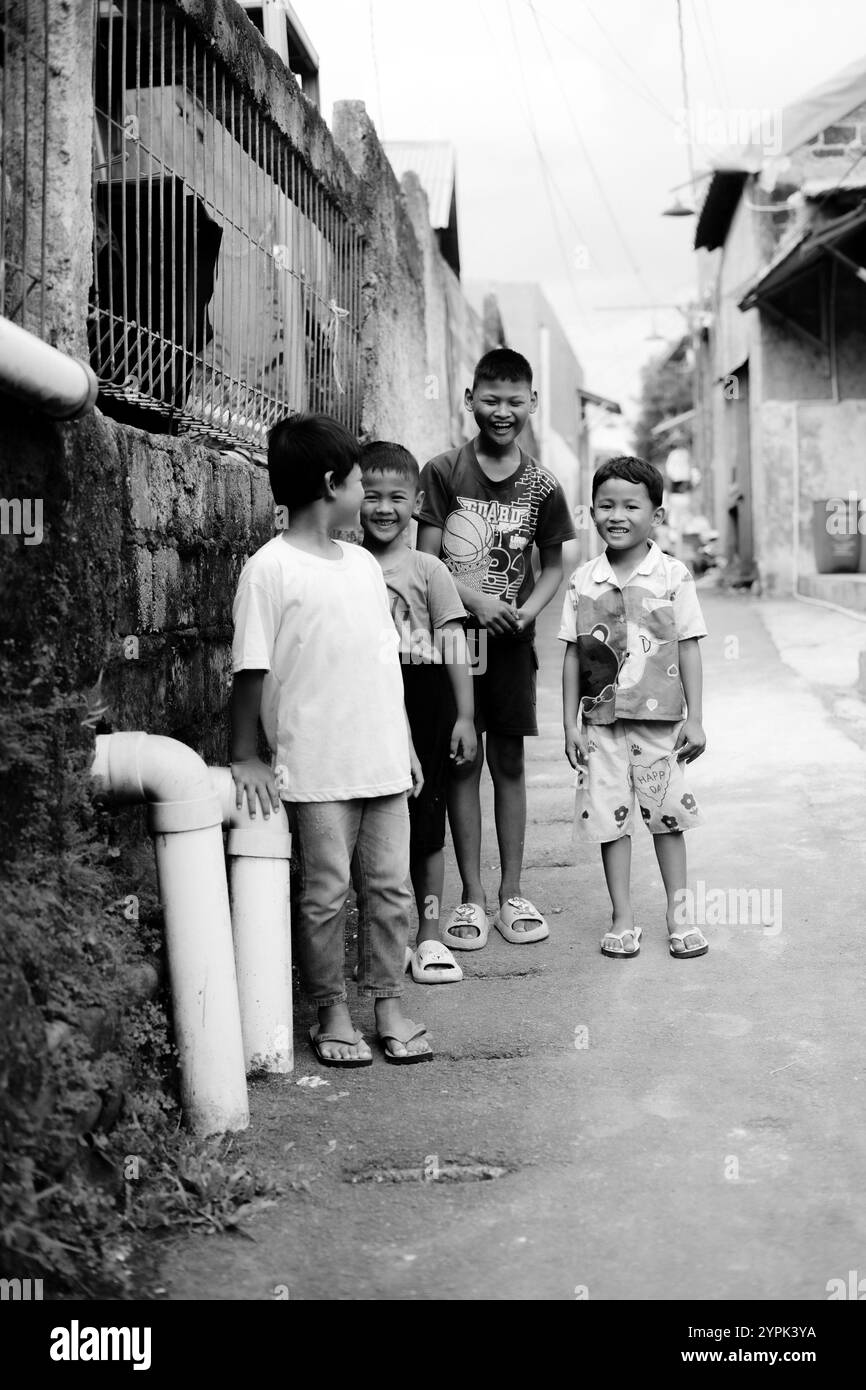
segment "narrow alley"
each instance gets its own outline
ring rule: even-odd
[[[598,952],[607,898],[595,854],[573,863],[571,840],[572,775],[561,753],[557,602],[546,611],[539,636],[541,737],[528,743],[529,820],[524,888],[552,923],[550,941],[525,948],[509,946],[493,931],[486,951],[462,954],[465,982],[454,987],[407,987],[409,1013],[427,1023],[438,1056],[434,1065],[400,1072],[380,1064],[355,1075],[323,1071],[308,1051],[304,1005],[296,1017],[296,1074],[253,1085],[251,1131],[237,1138],[237,1152],[267,1168],[286,1190],[277,1205],[246,1224],[252,1241],[217,1235],[179,1240],[164,1264],[160,1284],[169,1299],[526,1299],[819,1300],[863,1258],[866,1217],[855,1199],[864,1163],[862,1117],[866,1031],[859,988],[866,762],[861,725],[842,725],[823,692],[782,659],[766,628],[760,601],[704,591],[708,751],[692,770],[708,823],[690,838],[690,874],[699,911],[703,885],[710,955],[687,963],[670,960],[665,941],[662,893],[648,836],[635,842],[635,896],[644,930],[640,959],[609,961]],[[827,616],[799,605],[796,610],[798,643]],[[487,805],[486,888],[495,893],[495,848]],[[777,602],[766,609],[779,632],[793,604]],[[447,902],[456,898],[457,880],[449,860]],[[840,617],[849,640],[859,625]]]

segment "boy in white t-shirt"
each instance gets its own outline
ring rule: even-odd
[[[371,1050],[351,1022],[345,985],[342,913],[354,872],[359,908],[358,994],[374,999],[376,1029],[388,1062],[404,1065],[433,1059],[424,1028],[405,1018],[399,1006],[409,925],[409,819],[406,794],[423,780],[408,734],[397,645],[381,568],[363,548],[331,539],[331,531],[356,525],[363,494],[358,441],[330,416],[293,416],[276,425],[269,436],[268,469],[275,503],[289,512],[289,527],[257,551],[243,568],[234,605],[233,772],[240,807],[245,793],[251,816],[259,799],[265,818],[285,800],[297,839],[303,877],[295,930],[303,986],[318,1008],[318,1025],[309,1031],[312,1046],[324,1066],[359,1067],[371,1064]],[[256,756],[259,720],[275,759],[274,770]]]

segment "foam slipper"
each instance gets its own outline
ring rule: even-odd
[[[356,1045],[363,1040],[362,1034],[356,1029],[351,1037],[342,1037],[321,1031],[320,1025],[316,1024],[309,1031],[310,1042],[318,1061],[322,1066],[349,1069],[355,1069],[372,1065],[372,1055],[368,1057],[349,1059],[330,1058],[322,1054],[320,1045],[325,1042],[332,1042],[343,1043],[347,1045]]]
[[[549,927],[542,915],[529,900],[519,897],[511,897],[502,906],[494,919],[493,924],[505,940],[513,944],[529,944],[543,940],[549,936]],[[529,921],[539,924],[528,931],[516,931],[513,924],[518,921]]]
[[[387,1047],[388,1041],[400,1043],[406,1047],[412,1040],[426,1036],[426,1028],[406,1018],[398,1030],[385,1033],[380,1032],[378,1036],[383,1046],[385,1062],[394,1065],[409,1065],[432,1061],[434,1056],[432,1051],[417,1053],[407,1053],[403,1055],[396,1055]]]
[[[631,958],[640,954],[641,927],[637,927],[619,932],[607,931],[601,942],[601,954],[611,958]],[[635,942],[634,949],[628,950],[624,948],[623,937],[632,936]],[[619,943],[618,948],[604,945],[608,942]]]
[[[694,958],[706,954],[709,949],[709,944],[698,927],[689,927],[680,932],[670,934],[669,938],[670,944],[670,954],[673,958],[682,959]],[[674,941],[680,942],[683,949],[675,950],[673,946]],[[693,945],[686,945],[689,940],[693,941]]]
[[[487,945],[491,925],[483,906],[475,903],[464,903],[457,906],[452,913],[443,931],[443,935],[447,940],[452,950],[479,950]],[[473,927],[479,932],[477,936],[466,938],[457,936],[452,932],[454,927]]]
[[[460,982],[463,978],[463,971],[454,959],[449,949],[440,942],[431,939],[420,942],[414,952],[407,949],[407,969],[411,970],[413,980],[420,984],[434,984]]]

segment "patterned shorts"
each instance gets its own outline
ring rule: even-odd
[[[640,722],[619,720],[610,725],[585,725],[588,742],[588,767],[578,771],[575,810],[575,838],[581,842],[602,843],[633,834],[635,798],[642,820],[653,835],[687,830],[703,823],[696,800],[687,785],[682,763],[677,760],[674,748],[682,723]]]

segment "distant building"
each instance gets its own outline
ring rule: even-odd
[[[856,499],[866,499],[866,80],[866,59],[862,59],[784,110],[773,140],[729,152],[710,180],[699,216],[695,241],[705,312],[697,325],[696,462],[704,475],[705,504],[726,545],[730,572],[743,583],[758,581],[767,591],[792,589],[866,611],[866,539],[860,542],[859,573],[818,574],[815,557],[826,533],[825,520],[851,498],[856,531]],[[859,541],[852,535],[848,553],[854,554]]]
[[[456,160],[453,146],[444,142],[388,141],[384,143],[385,152],[399,181],[409,170],[417,175],[428,198],[430,223],[435,231],[441,254],[456,276],[460,278],[460,262],[456,183]]]

